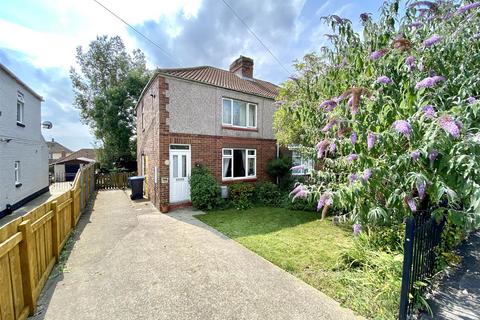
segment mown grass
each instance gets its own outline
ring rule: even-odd
[[[197,215],[196,218],[213,227],[276,265],[289,272],[358,313],[369,318],[378,319],[395,319],[398,308],[398,299],[399,283],[397,266],[401,264],[396,257],[383,253],[367,252],[368,258],[372,260],[368,267],[345,267],[342,258],[346,252],[357,252],[356,240],[352,234],[350,226],[334,226],[330,220],[320,221],[317,212],[293,211],[281,208],[273,208],[257,207],[243,211],[233,210],[213,211],[203,215]],[[373,265],[374,269],[369,268]]]

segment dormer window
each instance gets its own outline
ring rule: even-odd
[[[222,112],[222,124],[224,125],[237,127],[250,128],[257,128],[257,106],[256,104],[243,101],[226,98],[221,99],[223,103]]]
[[[24,97],[22,93],[18,92],[17,93],[17,123],[20,124],[24,124]]]

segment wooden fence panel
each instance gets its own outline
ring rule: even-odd
[[[1,319],[26,319],[28,312],[28,308],[25,304],[23,295],[22,274],[20,264],[20,254],[18,245],[22,240],[22,234],[18,232],[14,234],[0,245],[0,311]]]
[[[123,172],[119,173],[100,173],[95,176],[95,183],[96,189],[126,189],[128,186],[128,178],[135,174],[132,172]]]
[[[93,191],[92,184],[94,177],[94,166],[90,165],[79,170],[75,179],[72,189],[41,205],[33,210],[0,228],[0,320],[11,319],[15,320],[27,318],[28,314],[33,314],[36,307],[36,302],[55,263],[58,259],[59,253],[65,244],[69,236],[80,217],[82,209],[80,195],[83,191],[83,200],[85,204]],[[81,180],[86,182],[81,184]]]

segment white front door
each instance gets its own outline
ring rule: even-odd
[[[190,192],[189,179],[191,172],[191,153],[189,145],[170,145],[170,160],[169,158],[170,165],[170,203],[182,202],[190,200]]]

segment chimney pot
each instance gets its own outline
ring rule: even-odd
[[[236,74],[241,77],[253,78],[253,68],[254,64],[253,59],[243,56],[241,56],[235,60],[230,66],[230,72],[232,72]]]

